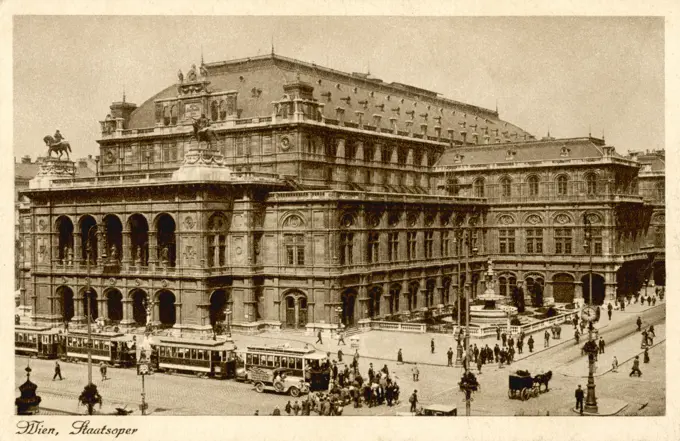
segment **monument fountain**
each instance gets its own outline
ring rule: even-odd
[[[473,325],[503,325],[508,324],[511,319],[517,316],[517,308],[508,304],[510,298],[496,293],[496,283],[497,285],[496,275],[493,269],[493,263],[490,259],[487,263],[487,269],[485,273],[485,289],[484,293],[478,296],[477,299],[483,301],[484,305],[470,305],[470,323]]]

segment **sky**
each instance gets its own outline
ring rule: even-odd
[[[352,17],[308,17],[64,16],[15,16],[13,33],[14,157],[44,155],[46,151],[42,138],[58,129],[70,142],[76,157],[98,153],[99,121],[104,119],[112,101],[120,101],[125,90],[126,100],[139,105],[175,81],[178,69],[185,71],[194,63],[219,61],[269,53],[273,42],[277,54],[348,72],[366,72],[385,81],[405,83],[437,92],[448,98],[492,109],[498,107],[501,117],[540,138],[548,133],[555,137],[602,136],[621,153],[632,150],[664,148],[664,23],[662,18],[593,17],[392,17],[386,16]]]

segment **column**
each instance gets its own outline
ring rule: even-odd
[[[419,283],[417,303],[416,308],[421,309],[419,308],[427,307],[427,303],[426,294],[427,290],[426,279],[420,279]]]
[[[104,250],[105,250],[104,244],[105,240],[104,241],[104,236],[101,224],[97,229],[95,234],[97,238],[97,264],[100,264],[105,254]],[[86,240],[90,238],[88,237]],[[86,244],[87,247],[87,241]]]
[[[404,280],[403,282],[402,280],[402,288],[400,293],[401,297],[400,302],[400,310],[405,311],[409,310],[408,309],[409,287],[409,285],[408,280]]]
[[[156,230],[149,230],[148,235],[148,265],[150,270],[155,270],[157,265],[157,247]]]
[[[84,308],[84,301],[83,297],[80,293],[76,292],[74,295],[74,316],[71,320],[76,323],[85,321]]]
[[[444,303],[443,300],[443,293],[442,276],[438,275],[436,278],[434,305],[436,306]]]
[[[131,232],[127,229],[123,229],[123,240],[122,245],[121,256],[123,267],[128,267],[133,261],[132,257]]]
[[[82,258],[82,239],[80,231],[74,231],[73,237],[74,241],[73,258],[75,267],[78,268],[83,261]]]
[[[52,264],[59,264],[63,263],[59,260],[59,237],[57,232],[51,231],[49,234],[50,245],[51,261]]]
[[[390,290],[390,282],[385,282],[382,286],[382,293],[380,305],[380,315],[385,316],[390,314],[389,306],[391,301]]]
[[[124,296],[122,302],[123,312],[123,316],[121,321],[121,325],[131,324],[135,323],[134,322],[132,311],[132,300]]]
[[[179,302],[176,294],[175,307],[175,323],[172,328],[181,328],[182,326],[182,304],[180,300]]]
[[[367,312],[368,308],[367,301],[368,303],[367,288],[365,285],[359,287],[357,302],[355,306],[355,319],[360,319],[367,318]],[[357,315],[356,310],[357,306],[359,310]]]
[[[106,295],[102,293],[98,296],[97,300],[98,304],[98,316],[104,319],[105,319],[107,323],[109,320],[108,308],[107,295]]]

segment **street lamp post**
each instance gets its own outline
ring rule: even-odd
[[[461,344],[461,340],[460,335],[462,331],[461,322],[461,297],[462,281],[460,252],[462,243],[462,236],[458,233],[454,240],[456,248],[456,254],[458,258],[458,269],[457,276],[458,274],[457,295],[457,321],[458,335],[456,338],[457,342],[456,361],[456,366],[460,366],[462,363],[463,348]]]
[[[465,344],[464,351],[469,351],[470,330],[469,326],[470,318],[469,316],[470,312],[470,293],[472,286],[470,268],[470,259],[471,255],[476,255],[478,250],[476,246],[473,246],[473,232],[470,228],[467,235],[466,250],[466,257],[465,261],[466,267],[466,277],[465,290],[466,300],[465,305],[466,309],[465,313],[466,321]],[[466,370],[470,368],[467,365]]]
[[[97,229],[97,225],[93,225],[88,230],[86,237],[86,253],[87,285],[85,295],[85,304],[87,323],[88,341],[87,345],[88,367],[88,384],[92,384],[92,352],[91,319],[92,321],[91,312],[91,292],[90,271],[92,247],[90,236],[92,232]]]
[[[595,351],[588,352],[588,372],[587,393],[586,397],[585,410],[590,413],[598,413],[598,408],[595,390],[594,372],[595,366]],[[583,216],[585,236],[584,247],[587,251],[589,255],[589,292],[588,307],[592,310],[592,226],[586,214]],[[594,349],[598,346],[594,341],[592,315],[589,324],[588,348]]]
[[[231,337],[231,316],[232,312],[230,308],[227,308],[225,312],[226,312],[227,324],[227,329],[228,337]]]

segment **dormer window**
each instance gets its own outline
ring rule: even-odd
[[[364,112],[359,111],[355,111],[355,116],[356,114],[358,119],[358,123],[360,126],[364,123],[362,123]]]
[[[426,122],[428,119],[428,113],[422,113],[424,114],[420,114],[420,118],[421,116]]]
[[[400,113],[400,107],[396,107],[391,109],[395,114],[399,115]]]
[[[560,152],[560,156],[563,157],[568,157],[570,153],[570,149],[566,147],[562,147]]]
[[[341,120],[344,118],[345,110],[344,108],[340,107],[336,107],[336,119]]]
[[[355,94],[358,92],[358,88],[356,87],[355,88],[354,86],[353,91]]]
[[[441,116],[438,116],[433,118],[437,124],[441,124],[441,118],[442,120]]]
[[[456,153],[454,156],[454,163],[461,163],[463,161],[464,157],[465,156],[459,153]]]
[[[413,120],[415,113],[415,111],[408,111],[405,113],[411,117],[411,120]]]
[[[382,118],[381,115],[374,114],[373,117],[373,125],[377,127],[381,126],[380,125],[381,119]]]
[[[336,83],[336,89],[340,90],[341,86],[339,83]]]
[[[434,128],[435,132],[435,136],[438,138],[442,137],[441,136],[441,127],[438,126]]]
[[[506,160],[508,160],[510,161],[515,159],[515,154],[516,156],[517,151],[513,149],[509,149],[506,153]]]
[[[428,125],[424,123],[420,125],[421,129],[421,133],[424,135],[428,134],[427,133],[427,131]]]

